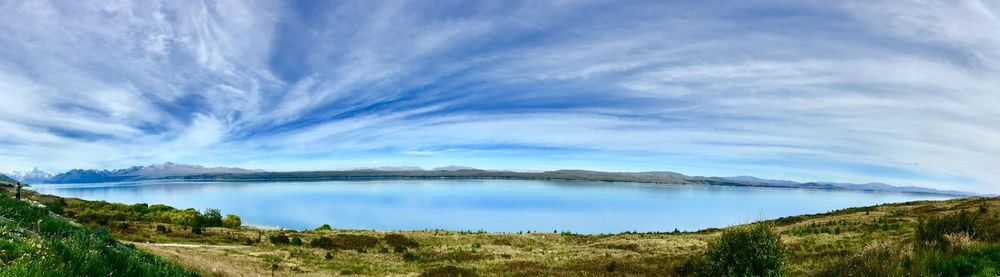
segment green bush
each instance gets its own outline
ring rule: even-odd
[[[310,240],[310,246],[316,248],[330,249],[334,249],[335,247],[331,238],[327,237],[323,236],[325,237],[320,237],[312,240],[311,242]]]
[[[220,210],[216,209],[210,209],[212,208],[204,210],[206,211],[198,217],[198,226],[205,227],[218,227],[223,226],[223,219]]]
[[[273,244],[276,245],[280,245],[289,244],[290,240],[287,236],[280,234],[276,235],[272,235],[268,236],[269,241]]]
[[[224,222],[219,209],[206,209],[203,214],[194,209],[179,210],[169,206],[161,205],[150,205],[143,203],[130,205],[119,203],[110,203],[102,201],[76,201],[72,204],[62,207],[64,214],[71,217],[80,222],[104,225],[112,221],[139,221],[176,224],[192,227],[222,227]],[[57,207],[61,205],[54,201],[49,208],[54,210],[53,205]],[[60,199],[58,201],[65,201]]]
[[[344,234],[339,234],[333,237],[320,237],[313,240],[309,243],[313,247],[327,249],[344,249],[357,250],[359,251],[376,246],[379,242],[378,238],[364,235]]]
[[[222,226],[227,228],[236,229],[240,228],[242,226],[242,222],[240,217],[236,215],[232,214],[228,214],[222,221]]]
[[[954,234],[965,234],[970,237],[974,237],[976,233],[975,228],[978,220],[978,216],[965,211],[959,213],[938,217],[934,217],[918,222],[915,234],[916,241],[921,242],[927,245],[932,245],[945,246],[946,242],[945,235]]]
[[[750,225],[732,228],[725,230],[720,237],[710,242],[704,257],[696,267],[697,276],[780,276],[785,262],[785,255],[780,235],[773,231],[770,225],[763,223],[758,223]]]

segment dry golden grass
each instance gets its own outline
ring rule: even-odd
[[[156,234],[153,225],[132,224],[129,230],[113,230],[116,235],[126,240],[143,239],[158,242],[190,242],[237,245],[249,239],[255,242],[249,248],[223,249],[140,245],[144,248],[209,274],[214,267],[220,276],[243,276],[268,275],[272,264],[278,264],[277,275],[320,275],[325,276],[347,274],[387,276],[415,275],[449,266],[483,275],[530,276],[645,275],[669,276],[681,274],[688,258],[704,250],[709,240],[718,235],[718,230],[676,234],[662,233],[648,234],[585,235],[546,233],[515,234],[479,233],[441,231],[416,231],[388,232],[361,230],[292,231],[273,231],[209,229],[203,236],[193,238],[178,227],[174,227],[176,234]],[[788,274],[798,276],[818,272],[839,258],[852,255],[873,242],[904,243],[912,239],[913,227],[918,218],[963,210],[974,210],[983,205],[992,208],[1000,207],[1000,200],[985,198],[967,198],[945,201],[927,201],[849,209],[816,215],[806,215],[773,220],[789,253]],[[309,242],[321,236],[332,237],[345,234],[367,236],[381,239],[378,244],[363,250],[327,250],[310,247]],[[418,243],[420,247],[408,248],[404,253],[396,253],[382,238],[390,234],[401,235]],[[267,241],[267,236],[277,234],[302,238],[304,245],[274,245]],[[332,259],[324,259],[327,252],[331,253]]]

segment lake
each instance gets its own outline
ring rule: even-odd
[[[606,233],[686,230],[690,231],[786,216],[824,212],[844,208],[905,201],[947,199],[952,197],[938,195],[855,191],[691,185],[666,185],[573,181],[510,180],[437,180],[386,180],[299,182],[199,182],[153,181],[119,183],[36,185],[30,189],[43,193],[93,200],[128,203],[166,204],[179,208],[219,208],[224,213],[238,214],[247,223],[295,229],[311,229],[327,223],[336,228],[390,230],[436,229],[502,232],[567,230],[576,233]]]

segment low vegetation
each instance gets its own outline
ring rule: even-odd
[[[6,195],[0,195],[0,266],[0,276],[190,276],[195,275],[162,259],[131,246],[117,242],[104,228],[92,228],[77,226],[62,218],[50,215],[49,211],[44,208],[32,206],[26,202],[16,200]]]
[[[130,205],[119,203],[110,203],[102,201],[83,201],[75,199],[67,203],[63,198],[56,198],[47,204],[53,212],[73,218],[82,223],[93,223],[99,225],[105,225],[112,222],[147,222],[164,223],[185,226],[196,230],[208,227],[221,227],[238,228],[241,224],[241,219],[235,215],[228,215],[224,218],[218,209],[207,209],[202,212],[192,209],[176,209],[169,206],[158,204],[150,205],[143,203]]]
[[[218,211],[179,210],[158,205],[126,205],[58,198],[29,192],[26,196],[89,226],[105,228],[117,239],[133,242],[138,248],[155,253],[189,269],[208,275],[314,275],[379,275],[466,276],[500,275],[521,276],[588,276],[592,275],[661,276],[994,276],[1000,272],[1000,198],[967,198],[944,201],[922,201],[845,209],[822,214],[796,216],[718,229],[709,229],[696,232],[627,233],[602,235],[583,235],[566,232],[533,232],[501,233],[431,230],[401,231],[340,230],[325,224],[313,230],[268,230],[236,227],[240,221],[236,215],[222,217]],[[107,220],[94,220],[94,213],[107,214],[99,217]]]
[[[709,242],[708,248],[702,257],[698,256],[692,257],[694,273],[699,276],[781,276],[785,260],[784,248],[781,242],[780,235],[773,230],[769,223],[759,223],[750,225],[734,227],[726,230],[716,239]]]

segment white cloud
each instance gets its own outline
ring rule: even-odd
[[[764,174],[838,181],[879,181],[997,192],[1000,175],[992,169],[1000,152],[1000,77],[1000,13],[995,2],[967,1],[947,4],[921,1],[814,3],[759,2],[764,8],[737,5],[585,2],[536,2],[512,6],[492,3],[436,4],[418,2],[324,3],[305,12],[278,2],[27,2],[0,2],[0,103],[0,126],[11,133],[0,139],[0,171],[35,166],[53,170],[81,167],[116,167],[167,160],[239,165],[320,168],[362,166],[376,159],[384,164],[410,161],[446,165],[466,161],[520,168],[557,168],[559,163],[614,168],[626,164],[647,169],[690,169],[692,174]],[[759,12],[774,5],[789,14]]]

